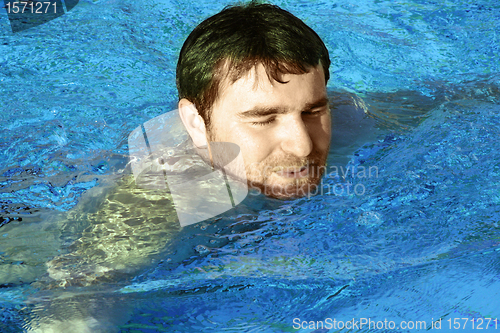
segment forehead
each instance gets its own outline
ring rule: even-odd
[[[281,82],[276,81],[268,76],[263,65],[260,64],[250,69],[247,73],[234,82],[227,78],[222,82],[219,96],[213,106],[213,110],[223,109],[225,113],[235,113],[241,110],[256,106],[276,106],[299,109],[304,105],[326,97],[326,92],[325,79],[322,66],[313,67],[307,72],[303,74],[283,74],[280,78]]]

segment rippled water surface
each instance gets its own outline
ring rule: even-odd
[[[343,321],[366,318],[376,321],[426,321],[426,328],[441,317],[442,332],[451,331],[455,318],[500,319],[500,139],[500,60],[500,5],[495,1],[280,1],[276,3],[301,18],[323,38],[332,56],[331,77],[327,88],[332,101],[334,128],[328,172],[319,195],[287,202],[250,196],[239,206],[219,217],[183,228],[176,225],[172,205],[162,192],[137,189],[129,174],[127,137],[137,126],[176,107],[175,64],[184,39],[201,20],[221,10],[229,2],[119,1],[81,1],[70,13],[43,25],[12,35],[5,11],[0,14],[0,86],[2,131],[0,135],[0,332],[17,332],[47,325],[60,331],[144,332],[328,332],[308,323],[332,318]],[[407,331],[402,329],[371,329],[366,326],[358,331]],[[308,322],[296,330],[295,317]],[[495,322],[491,321],[488,330],[495,331]]]

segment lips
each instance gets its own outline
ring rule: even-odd
[[[302,167],[292,167],[284,168],[275,172],[278,176],[286,178],[300,178],[307,177],[309,173],[308,167],[304,166],[300,166]]]

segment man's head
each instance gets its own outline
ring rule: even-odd
[[[197,146],[203,145],[206,140],[232,142],[240,146],[245,164],[249,185],[275,197],[293,197],[307,194],[310,188],[319,182],[321,170],[325,163],[330,141],[331,124],[326,91],[330,62],[327,49],[316,33],[292,14],[272,5],[251,3],[243,6],[230,7],[202,22],[188,37],[181,51],[177,68],[177,83],[180,97],[179,106],[182,121]]]

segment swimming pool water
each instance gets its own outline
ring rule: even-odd
[[[343,166],[329,171],[321,195],[290,201],[252,198],[226,215],[181,229],[174,239],[151,253],[151,261],[134,271],[91,286],[38,290],[35,281],[46,281],[45,262],[72,249],[71,244],[86,231],[106,195],[127,172],[127,135],[139,125],[176,107],[175,68],[178,53],[186,36],[201,20],[221,10],[229,2],[125,1],[81,1],[73,10],[52,22],[12,35],[4,11],[0,20],[0,92],[2,99],[0,149],[0,332],[17,332],[42,320],[92,316],[101,322],[103,331],[140,332],[313,332],[314,327],[295,329],[293,319],[312,321],[361,319],[407,321],[443,319],[441,332],[452,331],[447,322],[456,318],[500,318],[499,249],[500,240],[499,47],[500,6],[494,1],[344,1],[340,2],[298,1],[274,2],[301,18],[322,36],[332,56],[331,78],[327,87],[331,96],[356,96],[366,104],[370,117],[342,122],[333,138],[329,166]],[[340,106],[331,110],[340,123],[344,109]],[[369,166],[377,169],[377,175],[362,176]],[[407,331],[363,328],[359,331]],[[159,207],[148,218],[163,215]]]

